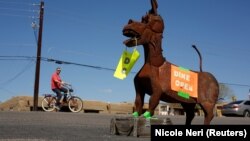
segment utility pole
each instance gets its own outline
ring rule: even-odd
[[[42,0],[40,4],[40,8],[39,25],[39,31],[38,36],[37,49],[36,64],[35,79],[34,90],[33,111],[37,111],[38,103],[39,87],[40,71],[41,52],[42,42],[42,38],[43,24],[44,8],[44,3]]]
[[[250,90],[249,88],[249,92],[248,95],[250,101]]]

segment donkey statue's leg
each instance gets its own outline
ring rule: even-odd
[[[144,103],[145,93],[142,88],[142,86],[141,88],[138,81],[136,81],[136,77],[134,81],[136,94],[135,101],[135,110],[133,114],[134,117],[137,117],[141,115],[143,111],[143,107]]]
[[[214,116],[214,111],[215,103],[207,101],[203,102],[200,104],[204,112],[205,116],[204,121],[204,125],[209,125]]]
[[[149,106],[148,111],[144,113],[144,117],[146,118],[150,118],[154,115],[154,111],[158,105],[160,101],[161,93],[162,95],[161,87],[158,83],[154,83],[152,90],[152,92],[151,96],[149,100]]]
[[[195,109],[196,103],[181,103],[181,104],[183,108],[186,113],[186,123],[184,124],[188,125],[191,125],[191,123],[193,119],[195,116]]]
[[[204,125],[209,125],[211,121],[214,117],[214,109],[218,98],[219,92],[219,85],[217,81],[213,75],[209,73],[202,73],[200,76],[201,80],[199,80],[202,85],[201,84],[202,91],[200,91],[200,93],[199,97],[200,97],[199,101],[200,105],[202,108],[204,112],[205,116],[204,121]]]

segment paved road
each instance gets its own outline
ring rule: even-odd
[[[104,114],[76,113],[62,112],[50,112],[52,113],[44,112],[0,112],[0,141],[17,141],[34,141],[32,140],[39,141],[81,141],[85,140],[90,141],[150,141],[150,138],[146,137],[139,137],[139,138],[131,136],[118,136],[110,134],[110,120],[116,115]],[[222,117],[220,118],[215,118],[211,124],[236,124],[234,125],[243,124],[250,124],[250,118],[240,118],[242,117],[232,118]],[[169,116],[173,124],[178,124],[183,125],[186,117],[180,116]],[[193,124],[203,124],[203,117],[196,117],[193,122]]]

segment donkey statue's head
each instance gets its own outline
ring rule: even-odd
[[[129,40],[124,41],[124,44],[129,47],[132,47],[137,45],[141,45],[148,44],[149,41],[154,41],[154,37],[155,38],[159,37],[162,38],[162,34],[164,30],[164,22],[160,15],[157,14],[157,9],[158,5],[156,0],[151,0],[152,9],[144,16],[142,17],[141,22],[135,21],[130,19],[128,23],[123,29],[123,35],[130,38]]]

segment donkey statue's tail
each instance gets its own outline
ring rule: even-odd
[[[199,51],[195,45],[193,45],[191,46],[195,49],[199,56],[200,66],[199,65],[200,69],[200,72],[203,72],[202,67],[202,57]]]

